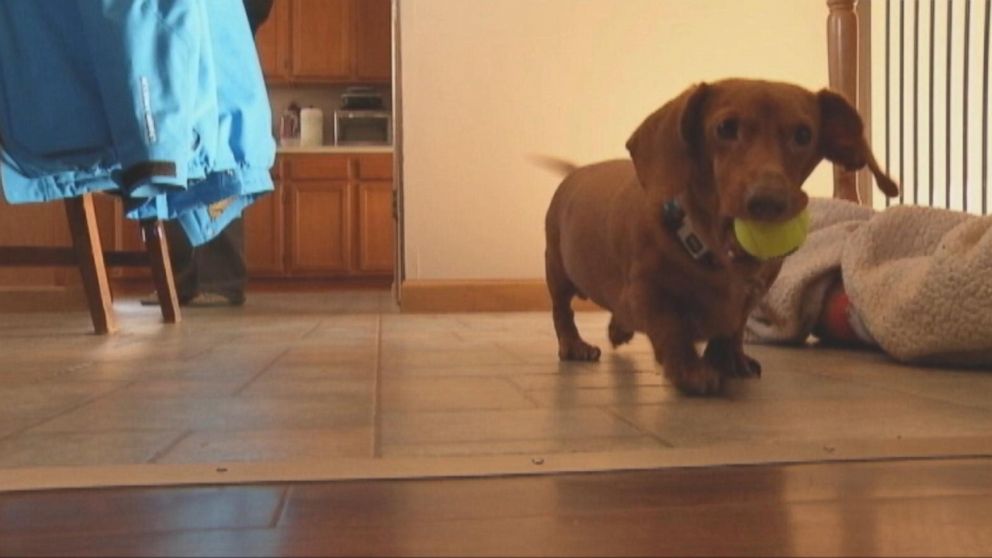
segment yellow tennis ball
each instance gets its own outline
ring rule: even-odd
[[[754,257],[763,260],[784,256],[794,251],[805,241],[809,224],[809,216],[807,211],[803,210],[800,214],[790,220],[780,223],[769,223],[739,219],[734,219],[734,227],[735,235],[742,248]]]

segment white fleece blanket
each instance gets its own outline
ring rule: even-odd
[[[811,225],[806,243],[785,261],[780,276],[748,320],[746,338],[752,342],[777,343],[804,343],[810,334],[824,303],[825,291],[836,274],[840,273],[853,307],[869,333],[885,351],[900,361],[945,365],[992,367],[992,216],[980,217],[934,208],[897,206],[878,212],[842,200],[815,199],[810,202]]]

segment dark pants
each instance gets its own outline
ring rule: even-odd
[[[180,301],[186,302],[200,292],[217,293],[229,298],[239,298],[243,296],[247,277],[244,249],[244,226],[243,219],[239,217],[231,222],[217,237],[198,247],[193,247],[180,226],[174,221],[166,222],[166,230],[170,251],[170,256],[178,294]]]

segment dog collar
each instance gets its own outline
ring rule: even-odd
[[[675,199],[666,202],[663,207],[663,217],[664,223],[676,236],[683,247],[695,260],[709,263],[713,263],[713,254],[702,239],[696,232],[683,208]]]

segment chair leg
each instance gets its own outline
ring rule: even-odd
[[[112,298],[95,215],[92,194],[86,194],[80,197],[65,200],[65,207],[78,266],[80,271],[95,331],[98,334],[109,334],[117,330],[112,307]]]
[[[155,285],[164,321],[168,323],[179,323],[181,319],[178,298],[169,255],[168,244],[163,226],[161,221],[154,220],[141,222],[142,232],[148,254],[153,280]]]

